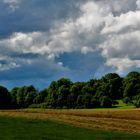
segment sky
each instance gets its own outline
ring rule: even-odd
[[[52,81],[64,77],[69,78],[73,81],[86,81],[93,78],[99,78],[108,73],[112,73],[116,72],[122,76],[126,75],[129,71],[140,71],[140,0],[0,0],[0,84],[9,88],[12,88],[16,86],[33,85],[40,89],[47,87]]]

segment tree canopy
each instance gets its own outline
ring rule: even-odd
[[[124,103],[133,103],[136,107],[140,107],[140,73],[138,72],[134,72],[134,71],[129,73],[124,77],[120,77],[118,74],[114,73],[109,73],[104,76],[100,79],[90,79],[89,81],[85,82],[73,82],[69,79],[65,78],[61,78],[56,81],[52,81],[49,87],[41,91],[38,91],[34,86],[30,85],[30,86],[17,87],[13,88],[10,92],[6,87],[0,86],[0,108],[24,108],[33,107],[54,108],[97,108],[101,107],[105,108],[112,107],[112,105],[117,102],[115,101],[120,99],[124,101]]]

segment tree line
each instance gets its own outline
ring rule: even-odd
[[[140,73],[138,72],[134,72],[134,71],[129,73],[124,77],[120,77],[118,74],[114,73],[109,73],[104,76],[100,79],[92,79],[87,82],[72,82],[70,79],[64,78],[52,82],[49,87],[41,91],[38,91],[34,86],[30,85],[31,86],[16,87],[9,91],[6,87],[0,86],[0,109],[7,109],[32,108],[55,108],[59,109],[63,108],[67,109],[84,108],[109,108],[116,104],[117,104],[117,100],[123,100],[124,103],[129,104],[133,104],[137,107],[140,107]]]

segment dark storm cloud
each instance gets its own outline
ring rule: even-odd
[[[55,22],[59,22],[63,20],[63,21],[71,16],[76,16],[76,14],[78,10],[76,6],[74,5],[73,1],[65,0],[24,0],[19,0],[20,2],[16,4],[18,5],[16,9],[11,11],[11,10],[9,7],[10,4],[0,1],[0,20],[1,18],[0,27],[0,38],[5,37],[10,35],[14,32],[26,32],[50,30],[51,26],[55,24]]]

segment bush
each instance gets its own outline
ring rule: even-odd
[[[76,106],[75,109],[85,109],[85,106],[81,106],[83,105],[79,106]]]
[[[51,105],[46,105],[46,108],[49,109],[56,109]]]
[[[27,108],[41,108],[41,104],[32,104]]]
[[[112,106],[112,101],[108,96],[105,96],[101,97],[100,101],[101,99],[101,107],[107,108],[111,108]]]
[[[62,109],[68,109],[68,107],[67,106],[63,106]]]
[[[33,104],[28,107],[30,108],[46,108],[50,107],[46,104],[48,103],[43,103],[39,104]]]

